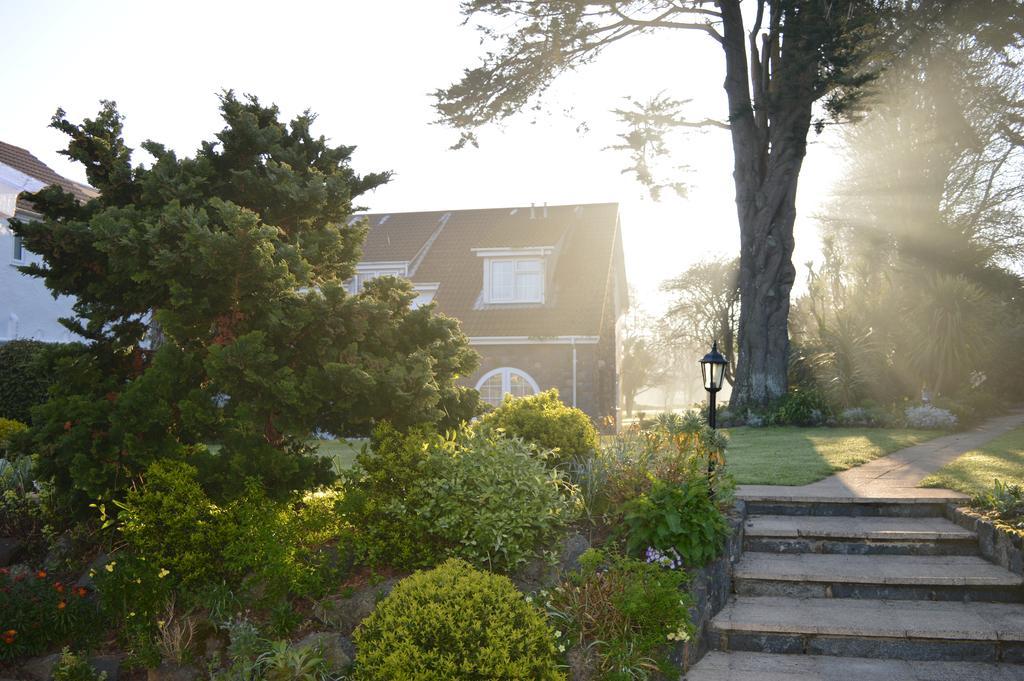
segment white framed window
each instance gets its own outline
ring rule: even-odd
[[[353,276],[346,284],[347,290],[354,295],[362,291],[367,282],[378,277],[385,276],[390,276],[403,277],[407,276],[407,265],[404,263],[368,263],[357,265],[357,271]]]
[[[13,239],[12,262],[19,264],[25,263],[26,251],[23,242],[23,237],[15,235]]]
[[[485,260],[485,297],[488,303],[542,303],[544,299],[544,262],[541,258],[533,257],[531,258],[493,258]]]
[[[500,406],[505,394],[510,394],[514,397],[522,397],[539,393],[539,387],[535,380],[525,372],[511,367],[502,367],[488,372],[481,377],[476,386],[482,400],[494,406]]]

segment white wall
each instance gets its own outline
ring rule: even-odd
[[[32,339],[50,342],[68,342],[79,338],[58,322],[59,317],[72,317],[72,298],[65,296],[54,298],[41,279],[22,274],[16,266],[30,262],[40,262],[40,257],[24,250],[25,263],[14,262],[14,235],[6,219],[0,219],[0,341],[19,339]]]

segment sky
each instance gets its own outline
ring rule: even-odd
[[[84,182],[84,170],[56,153],[66,145],[63,135],[47,127],[56,108],[63,107],[72,121],[96,114],[101,99],[113,99],[125,118],[125,138],[131,147],[151,138],[187,156],[222,127],[216,95],[227,87],[279,105],[285,117],[309,109],[319,114],[314,130],[337,144],[357,145],[352,164],[357,173],[394,170],[393,181],[360,199],[373,213],[619,201],[628,277],[640,305],[657,315],[668,303],[657,287],[701,259],[736,255],[739,243],[728,132],[716,130],[689,134],[673,147],[673,164],[687,166],[688,197],[652,201],[641,186],[621,171],[629,162],[624,154],[609,150],[620,130],[610,109],[624,105],[624,96],[646,99],[661,92],[692,100],[687,109],[694,118],[725,116],[722,49],[703,33],[673,31],[616,44],[594,63],[560,78],[546,98],[546,111],[521,113],[502,125],[482,129],[479,149],[450,150],[458,133],[436,123],[432,92],[457,80],[464,69],[476,65],[483,51],[477,31],[463,22],[456,0],[238,2],[231,0],[196,2],[1,0],[0,21],[5,37],[0,43],[0,74],[8,104],[0,114],[0,139],[28,149],[61,174]],[[815,214],[822,207],[840,170],[834,131],[811,139],[800,183],[795,257],[800,291],[804,262],[820,257]],[[146,155],[139,149],[135,161],[145,162]]]

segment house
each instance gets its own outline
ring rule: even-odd
[[[415,306],[433,302],[439,312],[459,319],[471,345],[481,356],[480,369],[463,383],[480,391],[482,401],[497,405],[506,393],[521,396],[556,387],[565,403],[582,408],[597,424],[613,428],[617,423],[619,400],[619,321],[629,304],[617,203],[360,215],[370,227],[356,275],[348,282],[351,293],[359,290],[364,282],[377,276],[392,275],[409,278],[418,293]]]
[[[23,247],[20,237],[15,236],[7,221],[12,217],[22,220],[32,220],[40,217],[20,195],[37,191],[55,183],[83,202],[95,196],[97,192],[90,187],[62,177],[25,149],[0,141],[0,343],[11,340],[27,338],[50,342],[72,341],[76,336],[58,322],[60,318],[72,316],[73,299],[65,296],[54,298],[41,279],[25,275],[18,268],[29,263],[38,262],[40,258]]]

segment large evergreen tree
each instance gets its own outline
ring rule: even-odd
[[[29,249],[43,256],[43,265],[24,268],[26,273],[43,278],[54,294],[73,295],[75,318],[63,321],[89,342],[52,359],[58,382],[49,402],[36,414],[34,431],[41,472],[54,478],[58,492],[75,502],[114,498],[157,457],[187,457],[201,468],[208,491],[222,498],[241,492],[246,477],[256,477],[277,497],[329,478],[329,467],[303,444],[315,429],[345,435],[366,432],[375,419],[388,419],[400,426],[418,423],[453,423],[474,413],[476,393],[456,385],[457,377],[475,369],[476,358],[455,320],[435,314],[432,306],[410,309],[415,294],[408,283],[390,277],[370,282],[359,295],[348,295],[344,285],[358,260],[366,226],[352,218],[354,198],[388,180],[388,172],[358,176],[349,165],[354,146],[333,146],[310,130],[315,117],[307,111],[288,123],[280,122],[278,108],[226,92],[220,99],[225,127],[191,157],[181,158],[155,141],[142,144],[154,159],[150,167],[134,166],[122,136],[122,118],[112,102],[105,102],[97,117],[74,124],[59,110],[51,123],[71,139],[64,154],[82,163],[100,196],[81,205],[55,186],[29,197],[45,219],[13,225]]]
[[[1020,0],[990,0],[966,3],[959,0],[692,0],[532,1],[470,0],[463,3],[465,15],[496,19],[483,25],[485,36],[495,44],[478,67],[467,71],[461,81],[438,93],[438,109],[444,120],[465,131],[463,141],[473,141],[473,128],[508,117],[530,103],[561,73],[585,65],[612,44],[654,32],[701,33],[720,44],[724,55],[724,86],[729,108],[722,120],[709,122],[731,130],[736,201],[741,241],[739,286],[741,294],[737,364],[732,401],[739,405],[765,403],[786,392],[789,345],[787,322],[795,270],[792,262],[796,190],[810,130],[855,111],[869,83],[889,57],[904,48],[917,31],[926,32],[940,27],[943,14],[968,9],[976,26],[973,39],[997,45],[1018,40]],[[638,146],[658,150],[650,135],[660,128],[641,125],[633,115]],[[652,119],[662,125],[673,113],[661,97],[653,101]],[[652,65],[665,70],[667,82],[683,76],[694,64]],[[640,162],[635,169],[642,179],[646,166]]]

